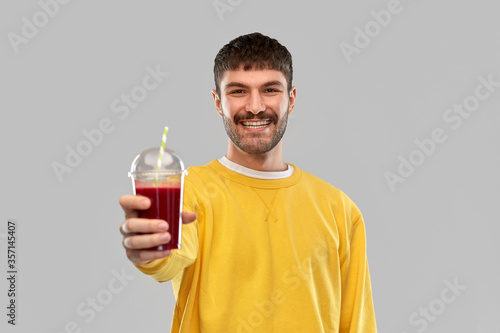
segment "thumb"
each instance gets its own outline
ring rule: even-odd
[[[182,223],[185,224],[190,223],[196,220],[197,216],[198,215],[194,212],[182,212]]]

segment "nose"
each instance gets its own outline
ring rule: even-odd
[[[248,102],[246,106],[246,111],[251,112],[254,114],[258,114],[258,113],[266,110],[266,106],[265,106],[261,97],[259,93],[254,93],[250,94]]]

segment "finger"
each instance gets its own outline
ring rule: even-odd
[[[126,218],[137,217],[137,210],[144,210],[150,207],[150,200],[146,197],[138,195],[132,196],[134,195],[125,195],[120,198],[119,202],[121,206],[125,213]]]
[[[197,216],[198,215],[194,212],[182,212],[182,223],[185,224],[190,223],[196,220]]]
[[[133,218],[128,219],[121,225],[120,230],[124,236],[133,233],[155,233],[164,232],[168,230],[169,226],[167,222],[163,220],[151,219]]]
[[[130,232],[130,231],[127,226],[127,221],[129,220],[124,221],[122,224],[121,224],[119,229],[123,236],[124,235],[129,234]]]
[[[127,250],[126,253],[127,253],[127,257],[136,265],[140,266],[157,259],[160,259],[168,256],[172,253],[171,252],[170,250],[161,251],[141,250]]]
[[[171,239],[171,235],[167,232],[162,233],[148,234],[143,234],[133,235],[125,237],[122,242],[124,247],[127,249],[145,249],[168,243]]]

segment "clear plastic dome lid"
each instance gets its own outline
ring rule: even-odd
[[[184,164],[180,157],[172,150],[165,148],[163,154],[159,172],[157,170],[158,159],[160,147],[155,148],[151,148],[144,151],[135,158],[132,163],[129,175],[135,178],[159,173],[166,176],[184,174],[185,171]]]

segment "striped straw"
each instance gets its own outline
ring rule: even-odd
[[[165,126],[162,139],[162,143],[159,152],[157,164],[157,171],[160,171],[161,167],[162,159],[163,161],[163,155],[165,147],[167,136],[168,131],[168,127],[166,126]],[[158,173],[157,175],[156,173],[154,182],[156,186],[157,185],[158,179]]]

